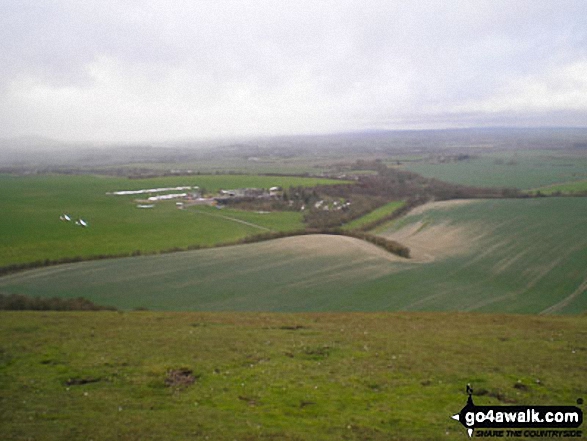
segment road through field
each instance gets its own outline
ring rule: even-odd
[[[243,224],[244,225],[250,226],[261,230],[267,231],[271,231],[271,229],[266,227],[249,222],[232,217],[222,215],[218,214],[210,213],[195,209],[194,211],[193,209],[189,211],[192,212],[199,214],[202,214],[208,216],[220,218],[224,219]]]

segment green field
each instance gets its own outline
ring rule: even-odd
[[[425,176],[459,184],[483,187],[509,187],[527,190],[554,184],[587,179],[587,158],[584,153],[574,156],[563,152],[534,150],[534,151],[499,152],[490,154],[486,153],[468,160],[444,163],[415,162],[405,165],[406,169]]]
[[[587,180],[581,180],[583,181],[578,181],[560,184],[556,184],[536,189],[534,192],[540,191],[543,194],[548,195],[552,195],[553,193],[557,193],[571,195],[578,193],[587,193]]]
[[[585,397],[586,316],[548,317],[506,315],[423,313],[368,314],[297,314],[109,313],[1,312],[0,317],[0,404],[2,439],[17,440],[113,439],[135,440],[418,440],[469,439],[462,425],[450,418],[466,404],[465,384],[473,384],[476,405],[575,405],[578,397]],[[191,370],[194,384],[166,383],[172,370]]]
[[[390,215],[398,209],[405,205],[405,201],[394,201],[376,209],[368,214],[360,218],[350,222],[342,227],[343,229],[348,230],[359,228],[381,219],[385,217]]]
[[[507,200],[483,200],[459,204],[447,203],[421,209],[379,230],[378,234],[395,239],[411,248],[414,259],[408,260],[395,257],[374,246],[358,240],[339,236],[301,236],[254,244],[173,254],[80,263],[29,271],[0,278],[0,291],[35,296],[85,297],[97,303],[127,309],[143,307],[158,310],[257,311],[382,311],[413,310],[573,314],[587,311],[587,298],[584,294],[587,284],[587,198],[539,198]]]
[[[92,176],[66,176],[62,175],[24,176],[0,175],[0,198],[2,209],[0,220],[0,266],[44,260],[53,260],[81,256],[128,254],[136,250],[146,253],[178,247],[207,246],[234,241],[259,232],[259,228],[230,220],[226,217],[233,217],[254,222],[258,220],[262,227],[277,230],[301,228],[301,217],[296,213],[276,212],[264,215],[259,215],[234,212],[224,218],[195,214],[195,210],[176,210],[174,202],[160,202],[151,210],[139,210],[133,201],[137,196],[117,196],[105,194],[113,191],[182,186],[198,186],[214,192],[221,188],[230,189],[246,187],[307,186],[342,182],[338,181],[310,178],[257,176],[241,175],[210,175],[161,178],[142,180]],[[76,227],[73,223],[62,222],[58,219],[65,212],[75,219],[80,217],[89,223],[89,228]],[[198,209],[204,212],[209,209]]]
[[[120,310],[94,312],[0,311],[0,440],[286,440],[469,440],[464,427],[450,418],[466,404],[466,384],[472,384],[476,405],[577,405],[587,397],[587,198],[561,197],[443,201],[416,207],[404,216],[368,231],[410,247],[411,259],[403,259],[368,242],[347,236],[319,234],[294,236],[248,244],[224,246],[264,232],[292,232],[304,227],[302,212],[272,212],[194,205],[178,209],[174,201],[160,202],[150,209],[137,208],[139,195],[115,196],[106,192],[163,187],[198,186],[210,193],[223,189],[344,183],[326,179],[252,175],[256,173],[331,173],[339,176],[377,172],[357,169],[376,160],[450,182],[566,194],[587,190],[587,156],[562,134],[560,147],[545,141],[540,146],[553,150],[514,150],[518,137],[501,144],[478,142],[479,148],[471,148],[468,133],[455,145],[450,138],[417,138],[407,132],[396,139],[368,137],[353,149],[319,151],[315,139],[307,139],[303,150],[292,139],[290,151],[229,146],[217,156],[171,154],[164,162],[150,162],[151,148],[142,149],[143,164],[134,163],[135,150],[124,151],[128,162],[77,159],[54,170],[105,170],[111,173],[167,173],[172,170],[218,173],[137,180],[94,175],[0,175],[0,267],[35,262],[41,267],[0,276],[0,294],[85,299]],[[391,202],[345,225],[343,229],[358,229],[390,215],[405,203]],[[125,257],[43,266],[43,261],[116,255]],[[88,221],[88,229],[58,219],[63,213]],[[452,163],[433,163],[456,158],[462,151],[479,156]],[[246,171],[249,175],[229,174],[229,170]]]
[[[397,286],[409,287],[403,295],[397,297],[397,310],[435,310],[492,311],[538,313],[577,313],[587,310],[587,265],[587,222],[587,198],[549,198],[527,200],[487,200],[461,204],[441,203],[435,208],[419,211],[399,220],[386,230],[379,230],[379,234],[399,240],[411,248],[413,256],[419,252],[424,262],[421,267],[402,272],[388,281]],[[367,288],[372,292],[383,293],[389,288],[377,280]]]
[[[235,223],[248,224],[257,230],[256,232],[271,231],[290,231],[303,228],[302,215],[300,212],[288,211],[274,211],[270,212],[264,211],[249,211],[224,207],[220,211],[217,207],[203,206],[194,206],[186,208],[186,212],[194,215],[199,219],[203,217],[211,217],[221,221],[226,220],[232,221],[231,226]]]
[[[129,309],[143,307],[160,310],[212,310],[277,311],[375,310],[383,308],[381,304],[370,304],[361,300],[359,293],[366,282],[402,268],[389,254],[357,239],[331,236],[301,236],[253,244],[169,254],[70,264],[24,272],[0,278],[0,292],[21,293],[33,296],[85,297],[98,303]]]

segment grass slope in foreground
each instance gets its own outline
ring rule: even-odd
[[[309,178],[236,175],[210,175],[144,179],[130,179],[90,176],[70,176],[56,175],[22,176],[0,175],[0,199],[2,206],[2,215],[0,219],[0,266],[45,260],[103,255],[129,254],[137,250],[148,253],[172,248],[192,245],[209,246],[224,242],[234,241],[259,232],[259,228],[218,217],[194,216],[176,209],[174,202],[158,203],[155,208],[147,210],[138,209],[133,201],[137,196],[117,196],[105,194],[113,191],[182,186],[198,186],[214,192],[221,188],[229,189],[252,187],[268,188],[277,185],[287,188],[291,185],[311,186],[317,184],[340,183],[340,181]],[[301,228],[302,224],[301,214],[281,212],[263,216],[261,226],[277,230]],[[73,223],[61,222],[58,217],[65,212],[75,218],[80,217],[89,223],[89,228],[78,228]]]
[[[468,439],[464,428],[449,417],[460,410],[466,402],[465,384],[473,384],[476,405],[574,405],[577,398],[586,396],[585,375],[586,348],[585,341],[586,317],[550,317],[439,313],[341,314],[111,313],[1,313],[0,318],[0,408],[3,439],[62,440],[66,439],[125,440],[395,440]],[[192,371],[193,384],[166,384],[170,369]]]
[[[125,309],[143,307],[160,310],[257,311],[388,311],[392,310],[465,311],[572,314],[587,311],[587,299],[584,293],[587,286],[587,198],[540,198],[528,200],[487,200],[462,203],[442,203],[420,208],[378,232],[410,247],[414,258],[406,261],[360,240],[338,236],[301,236],[255,244],[174,254],[81,263],[31,271],[0,278],[0,291],[48,297],[85,297],[98,304],[115,306]]]

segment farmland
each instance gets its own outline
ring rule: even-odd
[[[578,194],[587,194],[587,180],[580,180],[566,183],[558,184],[554,184],[549,186],[541,187],[535,190],[535,192],[541,191],[540,192],[545,195],[551,195],[555,193],[571,195]]]
[[[379,208],[360,218],[350,222],[342,227],[345,229],[355,229],[360,228],[366,226],[383,218],[392,214],[404,205],[404,201],[395,201],[387,204]]]
[[[377,230],[377,234],[397,240],[411,248],[413,258],[408,260],[389,255],[378,248],[355,239],[333,236],[303,236],[256,244],[164,255],[81,263],[17,274],[0,279],[0,290],[37,296],[85,297],[97,303],[127,309],[143,307],[158,310],[255,311],[387,311],[410,310],[572,314],[587,311],[585,292],[587,249],[587,198],[539,198],[516,200],[482,200],[457,203],[437,203],[418,208],[407,216]]]
[[[374,246],[355,239],[331,236],[301,236],[254,244],[161,255],[72,264],[20,273],[0,279],[0,290],[37,296],[77,297],[81,295],[98,303],[129,309],[142,307],[161,310],[209,310],[304,311],[352,310],[356,308],[378,308],[382,305],[361,304],[356,293],[367,280],[390,273],[390,268],[399,259]]]
[[[177,247],[208,246],[234,241],[259,232],[259,228],[228,219],[233,218],[259,222],[263,228],[280,231],[301,226],[300,214],[289,212],[274,212],[262,216],[235,211],[223,217],[202,214],[211,211],[204,208],[198,209],[200,215],[191,210],[177,211],[173,203],[161,203],[151,210],[139,210],[133,201],[137,196],[115,196],[105,194],[113,191],[178,186],[197,186],[213,193],[221,188],[288,186],[311,186],[320,183],[337,183],[341,181],[310,178],[233,175],[210,175],[132,180],[100,176],[75,176],[53,175],[25,176],[0,175],[0,198],[3,214],[0,218],[0,266],[46,260],[103,255],[129,254],[133,252],[150,253]],[[81,216],[91,227],[84,230],[59,221],[61,213],[68,213],[76,218]]]
[[[410,286],[409,294],[398,300],[397,308],[407,310],[444,310],[448,304],[461,310],[545,313],[578,313],[587,310],[585,291],[587,248],[585,216],[587,212],[587,198],[549,198],[547,199],[476,201],[468,203],[440,203],[416,210],[388,228],[378,229],[378,234],[401,241],[410,248],[415,259],[419,259],[425,264],[420,268],[399,274],[392,280],[399,286]],[[385,292],[385,286],[372,287],[374,291]]]
[[[205,440],[261,439],[298,440],[393,440],[468,439],[464,428],[449,417],[460,410],[466,402],[465,384],[472,383],[477,405],[572,405],[585,394],[586,316],[551,317],[441,313],[337,314],[117,313],[1,312],[0,317],[0,408],[4,439],[64,440],[68,439]]]
[[[572,405],[585,396],[587,281],[587,197],[529,197],[512,191],[481,191],[446,186],[402,172],[409,169],[457,183],[565,194],[584,190],[586,164],[581,137],[571,131],[556,135],[565,149],[547,140],[531,150],[535,138],[487,132],[471,147],[469,132],[430,134],[408,133],[312,138],[282,141],[286,149],[252,145],[198,152],[151,148],[116,151],[74,152],[69,161],[67,151],[47,165],[35,162],[22,169],[18,161],[10,168],[15,174],[0,174],[0,266],[73,257],[130,256],[43,267],[0,277],[0,295],[21,294],[34,298],[71,299],[70,306],[81,296],[99,305],[117,307],[119,312],[0,312],[0,409],[2,438],[50,440],[71,439],[349,440],[468,439],[462,426],[449,418],[466,404],[465,384],[472,383],[476,404]],[[222,208],[196,204],[177,209],[174,201],[158,202],[150,209],[136,208],[143,195],[113,195],[108,192],[196,185],[210,194],[222,189],[305,186],[328,184],[325,188],[289,191],[291,199],[278,201],[283,210],[267,208],[267,201],[228,204]],[[336,216],[334,202],[353,201],[347,219],[323,225],[359,230],[410,206],[409,213],[368,232],[409,246],[411,258],[406,260],[357,238],[330,234],[292,236],[257,243],[217,247],[267,233],[291,232],[309,226],[301,205],[312,207],[323,198],[330,210],[314,210],[319,222]],[[329,186],[345,181],[310,178],[224,174],[231,169],[256,173],[322,173],[337,177],[362,176],[347,187]],[[88,221],[88,229],[58,219],[64,213]],[[510,139],[527,149],[511,149]],[[135,179],[160,174],[165,177]]]
[[[490,151],[472,152],[472,157],[466,160],[441,163],[423,159],[407,163],[405,167],[410,170],[428,177],[433,177],[444,181],[467,185],[495,187],[509,187],[527,190],[550,185],[583,180],[587,179],[587,157],[584,151],[564,151],[540,150],[520,151],[516,150],[496,152]]]

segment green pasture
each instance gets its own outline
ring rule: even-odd
[[[535,193],[539,191],[545,195],[551,195],[554,193],[558,193],[567,195],[571,195],[579,193],[587,193],[587,180],[581,180],[583,181],[578,181],[560,184],[556,184],[536,189],[530,193]]]
[[[405,205],[405,201],[395,201],[384,205],[371,212],[366,215],[354,220],[343,226],[343,229],[348,230],[359,228],[369,224],[392,214],[398,209]]]
[[[186,207],[185,211],[196,216],[196,218],[212,217],[221,221],[227,220],[232,221],[231,226],[235,223],[248,224],[260,232],[267,231],[290,231],[303,228],[302,215],[300,212],[288,211],[252,211],[235,209],[227,207],[220,209],[216,207],[204,206],[193,206]]]
[[[0,406],[2,439],[64,440],[68,439],[123,440],[418,440],[469,439],[463,426],[450,418],[466,404],[465,385],[472,384],[476,405],[575,405],[577,398],[585,397],[586,316],[550,317],[446,313],[340,314],[115,313],[0,312]],[[171,371],[183,371],[190,380],[184,384],[172,381]]]
[[[534,151],[500,152],[485,154],[463,161],[443,163],[416,162],[405,164],[406,169],[425,176],[459,184],[483,187],[508,187],[522,189],[532,189],[555,184],[587,179],[587,157],[583,154],[572,155],[568,153],[553,151],[534,150]]]
[[[252,311],[300,312],[305,311],[386,311],[411,310],[573,314],[587,311],[585,291],[587,276],[587,198],[539,198],[508,200],[485,200],[409,215],[379,230],[379,234],[393,239],[399,230],[419,225],[413,237],[439,226],[458,229],[463,238],[457,255],[439,254],[426,261],[391,259],[380,249],[355,239],[330,236],[304,236],[246,245],[178,253],[72,264],[29,271],[0,278],[0,292],[49,297],[86,297],[96,303],[130,309],[142,307],[157,310]]]
[[[176,210],[174,201],[160,202],[152,209],[138,209],[134,200],[141,195],[119,196],[105,194],[113,191],[182,186],[198,186],[214,192],[221,188],[230,189],[245,187],[308,186],[319,184],[333,184],[339,181],[310,178],[237,175],[208,175],[134,180],[99,176],[75,176],[53,175],[25,176],[0,175],[0,266],[44,260],[51,260],[79,256],[83,257],[99,255],[126,254],[136,251],[151,252],[192,245],[207,246],[233,241],[259,232],[258,228],[219,217],[199,216],[188,210]],[[301,217],[295,213],[274,213],[259,216],[233,213],[231,217],[243,217],[258,221],[266,228],[278,230],[301,227]],[[82,228],[59,220],[60,214],[68,213],[74,219],[81,218],[88,222],[89,228]]]

